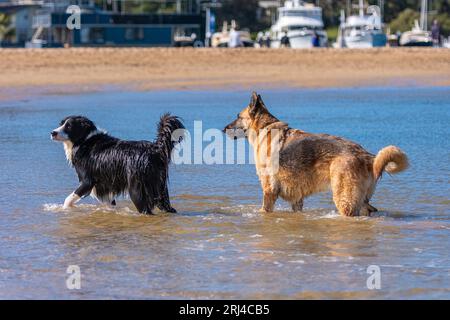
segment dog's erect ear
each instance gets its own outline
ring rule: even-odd
[[[259,97],[260,97],[256,92],[252,92],[252,94],[250,104],[251,107],[255,107],[257,105]]]
[[[267,109],[262,99],[261,95],[258,95],[257,98],[257,103],[259,106],[260,107],[265,108],[263,109]]]
[[[255,92],[253,92],[249,106],[249,112],[252,117],[256,115],[257,113],[258,112],[262,110],[267,110],[262,99],[260,95],[259,95]]]

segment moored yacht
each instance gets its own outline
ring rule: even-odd
[[[384,47],[387,42],[387,37],[383,29],[383,25],[379,6],[373,6],[369,7],[371,15],[364,15],[364,5],[363,0],[359,0],[359,14],[349,16],[346,20],[343,12],[341,15],[341,26],[340,24],[336,47],[363,48]]]
[[[421,6],[420,25],[416,19],[414,22],[414,26],[411,31],[404,32],[401,36],[399,42],[401,46],[433,46],[433,41],[431,36],[431,32],[427,31],[428,0],[422,0]]]
[[[275,24],[271,27],[271,47],[278,48],[282,46],[282,40],[287,38],[291,48],[311,48],[315,46],[326,47],[328,42],[327,34],[324,30],[324,24],[322,18],[322,8],[306,2],[298,0],[291,1],[285,1],[284,6],[278,8],[278,19]]]
[[[399,44],[402,46],[432,46],[433,44],[432,38],[430,32],[425,30],[421,27],[420,28],[419,24],[417,20],[415,20],[415,25],[411,31],[407,31],[402,34],[400,38]]]

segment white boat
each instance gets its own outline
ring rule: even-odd
[[[281,47],[282,38],[286,36],[289,40],[289,44],[291,48],[310,48],[314,47],[314,42],[315,38],[319,38],[315,45],[322,47],[327,46],[328,42],[327,34],[324,30],[324,25],[322,17],[322,8],[299,0],[295,0],[291,1],[285,1],[284,6],[278,8],[278,19],[275,24],[271,27],[271,47],[276,48]]]
[[[430,32],[422,29],[419,25],[418,21],[416,19],[414,28],[410,31],[405,32],[401,35],[400,40],[399,42],[401,46],[432,46],[433,44],[432,38]]]
[[[341,12],[341,24],[339,28],[338,37],[335,47],[359,48],[364,49],[364,48],[383,47],[387,44],[387,37],[383,29],[383,25],[379,6],[370,6],[368,9],[369,16],[364,14],[364,5],[363,0],[359,0],[359,15],[352,15],[345,19],[345,15]]]
[[[419,26],[419,21],[415,20],[415,24],[411,31],[404,32],[401,36],[399,42],[401,46],[433,46],[433,40],[429,31],[427,31],[427,0],[422,0],[421,9],[420,24]]]
[[[230,29],[228,29],[228,25],[227,21],[224,21],[222,31],[214,33],[211,38],[211,47],[228,47],[230,40],[230,34],[232,31],[237,29],[236,22],[232,20]],[[240,42],[242,47],[253,47],[254,45],[249,32],[244,30],[240,30],[238,31]]]

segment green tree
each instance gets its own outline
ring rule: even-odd
[[[161,13],[159,14],[168,13],[176,13],[176,2],[174,1],[168,2],[154,1],[132,0],[122,1],[123,10],[124,12],[133,14],[152,13]],[[183,2],[180,3],[183,5]]]
[[[0,13],[0,41],[2,41],[11,37],[14,36],[14,32],[15,33],[13,28],[11,25],[11,21],[10,16],[6,15],[7,14]]]
[[[419,11],[410,9],[409,8],[404,10],[389,24],[390,28],[393,33],[397,31],[404,32],[412,29],[414,24],[414,20],[420,20],[420,15]],[[428,30],[430,30],[432,22],[436,19],[439,23],[442,35],[446,36],[450,36],[450,15],[445,12],[434,11],[437,12],[428,16]]]
[[[223,0],[222,3],[223,4],[222,8],[216,10],[217,14],[217,20],[219,31],[224,20],[225,21],[231,22],[231,20],[235,20],[241,29],[245,28],[251,31],[259,31],[266,28],[271,25],[257,19],[258,4],[259,0]]]
[[[389,25],[392,33],[394,33],[398,31],[403,32],[410,30],[411,30],[414,25],[414,21],[419,19],[420,15],[418,11],[414,10],[408,8],[408,9],[403,10]]]

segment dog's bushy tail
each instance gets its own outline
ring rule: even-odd
[[[387,146],[379,151],[374,160],[373,167],[373,171],[375,179],[379,179],[384,171],[393,174],[403,171],[408,168],[409,164],[408,159],[405,153],[399,148],[395,146]]]
[[[165,113],[167,114],[162,115],[159,122],[158,127],[157,143],[161,149],[163,155],[169,164],[171,157],[172,151],[176,144],[181,142],[184,136],[184,130],[185,128],[181,121],[178,117],[170,115],[170,113]]]

